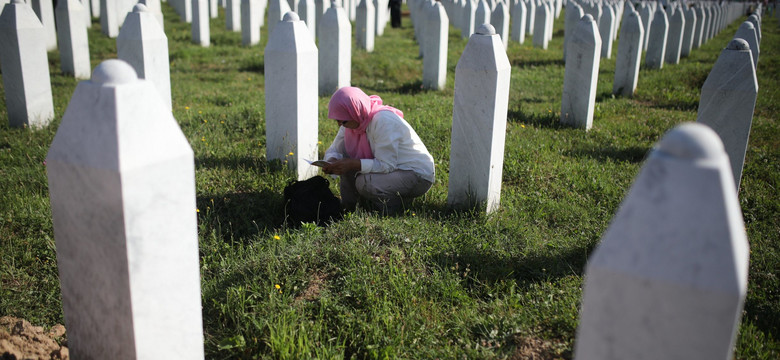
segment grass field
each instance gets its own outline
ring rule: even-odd
[[[611,96],[617,46],[611,59],[601,60],[594,128],[587,132],[558,125],[564,69],[562,51],[564,14],[556,22],[549,50],[533,49],[530,38],[522,45],[511,42],[507,52],[512,66],[511,84],[500,210],[487,216],[478,212],[453,212],[446,208],[454,70],[466,42],[454,28],[450,29],[447,89],[436,92],[421,89],[422,66],[408,17],[401,30],[388,27],[371,54],[353,48],[352,84],[402,110],[436,160],[437,181],[429,193],[419,199],[404,216],[386,218],[360,210],[326,229],[308,225],[294,229],[283,224],[282,189],[294,176],[278,163],[265,159],[264,84],[263,48],[268,37],[264,27],[260,47],[241,47],[241,34],[225,31],[224,13],[211,22],[212,46],[204,49],[190,43],[190,28],[164,3],[173,90],[173,112],[195,153],[205,349],[208,358],[522,358],[533,352],[548,358],[571,358],[575,339],[584,265],[634,179],[648,151],[665,132],[679,123],[696,120],[700,89],[716,59],[743,20],[734,23],[678,65],[666,65],[661,71],[642,69],[634,99]],[[61,73],[58,52],[48,53],[57,119],[40,131],[9,127],[4,100],[0,103],[0,314],[25,318],[37,325],[51,326],[63,320],[44,158],[77,83]],[[759,93],[739,196],[751,249],[748,292],[737,340],[736,359],[777,359],[780,355],[780,147],[780,30],[776,18],[765,16],[758,73]],[[98,21],[89,31],[92,66],[117,55],[115,41],[100,34]],[[326,116],[327,98],[320,98],[320,153],[324,151],[338,129]]]

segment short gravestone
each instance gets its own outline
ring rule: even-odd
[[[448,45],[448,37],[449,21],[446,12],[440,2],[436,2],[426,13],[425,25],[426,31],[425,35],[426,37],[425,44],[426,48],[423,60],[423,87],[436,90],[443,90],[446,83],[446,76]]]
[[[2,74],[6,108],[10,126],[40,128],[45,126],[54,118],[54,113],[48,61],[46,46],[46,36],[43,26],[30,6],[25,4],[24,0],[14,0],[5,5],[0,16],[0,66]]]
[[[239,32],[241,31],[241,0],[227,0],[226,4],[225,13],[225,19],[226,29],[230,31]],[[283,1],[287,0],[280,0]]]
[[[576,25],[573,36],[569,42],[564,74],[564,83],[561,110],[561,123],[587,130],[591,128],[595,106],[595,100],[600,60],[601,38],[594,19],[590,14],[585,14]]]
[[[685,23],[684,13],[678,10],[673,12],[669,20],[669,29],[667,35],[667,45],[665,53],[665,62],[669,64],[678,64],[680,60],[683,36],[684,35]]]
[[[565,61],[570,41],[575,31],[576,26],[580,19],[584,16],[584,12],[581,6],[572,1],[567,5],[565,16],[564,33],[563,55]]]
[[[265,85],[266,145],[267,159],[283,161],[296,172],[298,181],[317,175],[318,168],[304,161],[318,159],[317,141],[318,133],[318,95],[317,91],[318,67],[316,63],[318,58],[318,50],[304,22],[293,12],[288,12],[270,36],[264,52],[265,74]]]
[[[203,47],[210,47],[210,19],[208,5],[209,7],[208,0],[188,0],[192,2],[192,21],[191,25],[192,39],[193,43],[197,44]]]
[[[88,37],[84,17],[85,9],[79,0],[59,0],[55,13],[58,26],[57,31],[60,54],[60,61],[61,69],[64,73],[72,75],[78,79],[85,79],[90,77],[91,70]]]
[[[616,16],[611,7],[605,6],[603,13],[598,25],[599,33],[601,36],[602,44],[600,57],[610,59],[612,51],[612,43],[614,36],[614,23],[616,20]]]
[[[513,10],[511,17],[512,21],[511,27],[512,31],[511,37],[513,41],[523,44],[525,39],[526,22],[527,14],[527,8],[524,1],[520,0],[517,0],[517,3],[514,5]]]
[[[263,15],[260,11],[261,7],[260,0],[240,0],[241,20],[242,44],[244,46],[250,46],[257,45],[260,41],[261,34],[260,33],[260,17]]]
[[[684,29],[684,33],[682,41],[681,54],[680,52],[681,57],[688,57],[692,49],[693,49],[694,33],[696,31],[697,23],[696,13],[693,8],[687,8],[684,10],[685,24]]]
[[[462,25],[461,32],[462,38],[469,38],[474,33],[475,29],[475,25],[476,5],[473,0],[465,0],[466,5],[463,9]]]
[[[91,80],[78,83],[47,155],[46,163],[63,308],[68,334],[68,346],[71,358],[96,359],[133,359],[137,358],[204,359],[204,354],[196,209],[195,175],[193,151],[170,111],[160,99],[154,86],[148,81],[139,80],[130,66],[120,60],[108,60],[96,67]]]
[[[733,357],[735,340],[747,288],[749,249],[739,202],[730,173],[727,156],[717,135],[705,126],[689,122],[677,127],[666,134],[651,152],[605,233],[587,263],[580,320],[574,354],[574,359],[729,359]]]
[[[300,20],[304,22],[311,35],[313,42],[316,38],[316,19],[317,21],[316,6],[314,0],[298,0],[298,13]]]
[[[742,39],[733,39],[721,53],[714,65],[702,87],[700,101],[698,109],[697,122],[708,125],[720,136],[730,160],[734,182],[738,192],[758,90],[758,84],[750,50],[748,43]]]
[[[541,5],[536,7],[535,26],[533,37],[533,43],[534,47],[541,48],[545,50],[547,49],[549,40],[549,30],[548,21],[552,21],[552,16],[547,6]]]
[[[696,27],[695,27],[693,43],[692,47],[695,49],[699,48],[703,44],[704,30],[705,30],[707,21],[704,9],[700,5],[694,8],[696,16]]]
[[[623,23],[621,27],[620,40],[618,47],[618,52],[616,61],[615,76],[613,87],[613,94],[619,94],[626,97],[632,97],[637,87],[642,50],[642,43],[644,36],[641,20],[638,13],[632,11],[629,15],[623,18]]]
[[[52,1],[48,0],[31,0],[32,8],[43,25],[46,36],[46,47],[47,51],[52,51],[57,49],[57,35],[56,31],[54,10]],[[2,11],[2,7],[0,4],[0,11]]]
[[[509,10],[504,1],[498,1],[495,8],[492,12],[490,19],[491,23],[500,37],[504,45],[505,49],[508,48],[509,32],[509,25],[510,21]]]
[[[648,39],[649,43],[647,47],[647,53],[645,59],[646,66],[651,69],[662,69],[665,59],[667,36],[669,25],[666,14],[660,6],[654,14],[650,29],[650,35]]]
[[[372,52],[374,49],[374,39],[376,32],[375,26],[376,14],[372,0],[360,0],[360,2],[356,9],[356,38],[358,46],[364,49],[368,52]]]
[[[288,4],[287,0],[269,0],[268,7],[268,23],[267,23],[269,38],[271,33],[272,34],[275,27],[282,19],[283,15],[292,10]]]
[[[351,44],[352,34],[351,25],[345,11],[334,1],[324,15],[320,23],[319,52],[319,96],[328,96],[341,87],[350,86],[351,78]]]
[[[119,34],[118,6],[117,2],[114,0],[100,0],[101,8],[102,9],[100,19],[101,26],[101,30],[104,34],[110,38],[114,38]]]
[[[133,8],[133,12],[128,15],[117,39],[117,50],[118,58],[125,61],[132,67],[139,78],[148,80],[157,87],[157,92],[168,110],[172,110],[168,44],[166,35],[155,18],[143,4],[138,4]]]
[[[492,25],[484,24],[470,38],[456,66],[450,158],[450,171],[447,204],[454,208],[465,209],[484,206],[485,211],[489,213],[498,209],[500,201],[501,183],[511,71],[511,67],[505,50]]]
[[[750,48],[752,56],[753,64],[757,69],[757,64],[759,57],[760,51],[759,41],[753,23],[748,21],[744,21],[740,26],[734,36],[734,38],[740,38],[746,41]]]

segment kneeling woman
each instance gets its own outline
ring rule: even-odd
[[[335,139],[325,154],[325,159],[332,164],[323,167],[324,173],[341,175],[340,188],[343,208],[353,211],[360,197],[370,201],[375,209],[391,214],[399,213],[410,204],[412,199],[426,193],[434,181],[435,176],[433,159],[415,131],[403,118],[403,113],[399,110],[389,106],[382,105],[382,100],[377,95],[367,96],[360,88],[344,87],[335,92],[328,105],[328,117],[337,121],[340,127]]]

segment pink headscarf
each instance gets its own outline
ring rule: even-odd
[[[351,158],[362,159],[371,159],[374,157],[369,144],[366,134],[366,129],[376,113],[384,110],[391,111],[403,118],[403,113],[399,110],[390,106],[382,105],[382,101],[380,97],[376,95],[367,96],[361,89],[354,87],[342,87],[335,92],[329,102],[328,107],[328,118],[336,120],[346,121],[353,120],[359,122],[359,127],[355,129],[351,129],[345,128],[345,146],[348,154]]]

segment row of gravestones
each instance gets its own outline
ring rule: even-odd
[[[76,358],[130,357],[203,358],[203,339],[200,306],[193,153],[167,106],[160,100],[152,83],[138,79],[132,67],[118,60],[108,60],[96,68],[90,81],[79,83],[46,158],[64,309],[70,348]],[[651,153],[588,265],[576,356],[580,358],[625,358],[640,355],[650,358],[729,357],[746,289],[748,250],[728,154],[716,132],[693,123],[670,131]],[[498,208],[511,68],[501,38],[490,24],[484,24],[472,35],[456,67],[448,203],[454,207],[485,204],[488,211]],[[289,79],[318,79],[312,71],[319,67],[301,60],[317,58],[317,50],[303,22],[290,11],[268,41],[265,62],[269,69],[296,62],[300,66],[286,73],[268,70],[266,104],[282,104],[290,118],[277,121],[277,114],[267,114],[267,123],[294,123],[296,127],[282,132],[306,133],[317,113],[316,84],[297,83]],[[755,79],[755,67],[746,41],[734,40],[717,61],[702,91],[701,120],[716,112],[719,118],[739,123],[752,116],[752,107],[733,105],[755,98],[755,91],[723,106],[723,93],[746,87],[731,83],[746,76],[730,76],[735,68]],[[584,23],[595,29],[594,21],[586,16]]]

